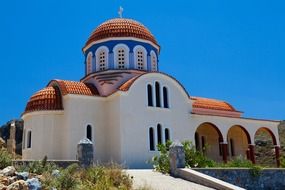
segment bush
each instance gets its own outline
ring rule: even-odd
[[[283,156],[281,156],[280,159],[280,167],[285,168],[285,157]]]
[[[151,163],[152,163],[155,170],[165,174],[166,173],[170,173],[170,163],[169,152],[169,148],[172,142],[171,141],[167,141],[166,144],[158,144],[157,146],[159,153],[159,155],[155,155],[152,159]]]
[[[192,142],[188,141],[186,141],[182,142],[182,143],[185,153],[185,163],[186,167],[196,168],[198,167],[202,168],[203,167],[213,167],[215,166],[215,162],[212,160],[208,158],[201,152],[196,150],[195,146],[193,146]]]
[[[12,163],[12,156],[5,148],[1,148],[0,151],[0,169],[2,169],[6,167],[11,165]]]
[[[214,161],[210,159],[205,156],[201,152],[197,151],[190,141],[184,141],[183,143],[182,141],[183,148],[185,152],[185,163],[186,167],[192,167],[190,168],[199,167],[212,167],[216,165]],[[152,163],[155,170],[164,173],[169,173],[170,171],[170,163],[169,152],[169,148],[172,142],[170,141],[169,141],[165,144],[161,144],[157,145],[159,151],[159,155],[154,156],[152,159],[151,163]]]
[[[47,158],[46,156],[40,161],[34,161],[30,162],[27,166],[21,166],[18,168],[16,169],[19,171],[27,171],[27,172],[36,174],[40,175],[46,172],[50,173],[54,170],[58,168],[57,167],[54,163],[47,162]]]
[[[245,168],[250,168],[254,166],[252,163],[252,162],[241,156],[239,156],[229,161],[228,163],[224,164],[220,164],[221,167],[230,167]]]

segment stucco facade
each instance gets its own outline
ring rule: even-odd
[[[271,134],[275,146],[277,163],[279,151],[278,121],[261,120],[242,117],[242,113],[226,102],[218,100],[195,97],[191,96],[177,80],[166,74],[158,71],[158,56],[160,48],[152,34],[141,24],[130,19],[112,19],[100,25],[92,34],[83,49],[85,57],[85,68],[86,74],[80,82],[59,80],[53,80],[43,89],[33,95],[28,103],[25,111],[22,116],[24,127],[23,159],[41,159],[45,156],[52,160],[77,160],[76,150],[77,144],[82,138],[88,137],[94,144],[94,162],[107,162],[114,161],[132,168],[147,168],[151,167],[148,162],[157,152],[156,144],[164,143],[168,140],[181,141],[187,140],[192,141],[198,150],[204,151],[204,146],[208,146],[205,154],[215,160],[224,161],[239,155],[245,156],[254,163],[254,141],[255,133],[259,130],[263,130]],[[119,32],[114,35],[114,27]]]

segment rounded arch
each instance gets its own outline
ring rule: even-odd
[[[199,125],[198,126],[193,134],[193,139],[195,139],[195,145],[198,151],[200,151],[208,157],[216,161],[222,161],[222,150],[223,136],[219,128],[214,124],[210,122],[204,122]]]
[[[249,132],[242,126],[240,125],[234,125],[230,127],[227,132],[227,137],[229,134],[230,130],[231,130],[235,127],[236,127],[242,130],[246,136],[248,144],[251,144],[252,143],[251,140]]]
[[[113,50],[114,56],[114,68],[117,69],[129,69],[129,54],[130,50],[128,46],[125,44],[121,43],[114,46]]]
[[[251,144],[251,140],[249,132],[242,126],[240,125],[233,125],[228,129],[227,134],[228,153],[228,156],[232,158],[239,156],[245,157],[249,159],[250,159],[249,154],[249,145]]]
[[[280,165],[279,160],[279,152],[280,151],[276,152],[277,144],[277,140],[273,132],[269,128],[265,127],[260,127],[255,131],[254,136],[255,146],[255,150],[254,154],[256,163],[268,167],[274,167],[276,163],[278,167],[279,163]]]
[[[92,67],[93,57],[93,53],[91,51],[87,54],[86,59],[86,73],[87,75],[91,73],[92,73]]]
[[[146,49],[142,46],[141,45],[137,45],[133,48],[134,56],[135,69],[142,70],[147,70],[147,53]]]
[[[265,127],[261,127],[257,129],[254,135],[255,136],[256,136],[258,132],[262,130],[268,132],[272,139],[273,144],[276,145],[277,145],[277,141],[275,135],[274,134],[269,128]]]
[[[158,69],[157,68],[157,64],[158,60],[157,62],[157,55],[156,54],[152,49],[150,53],[151,59],[151,69],[149,70],[153,71],[157,71]]]
[[[109,48],[106,46],[102,46],[98,48],[95,53],[96,59],[95,70],[98,71],[107,70],[109,67],[109,58],[108,60],[109,52]]]

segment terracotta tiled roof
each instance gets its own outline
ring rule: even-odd
[[[222,101],[214,99],[211,99],[199,97],[191,97],[191,98],[193,101],[193,107],[196,108],[200,108],[216,110],[227,111],[232,111],[236,112],[237,110],[234,109],[229,103]]]
[[[121,85],[118,89],[122,91],[128,91],[131,86],[135,80],[141,76],[141,75],[134,77],[130,79]]]
[[[67,94],[77,94],[81,95],[94,96],[99,94],[95,86],[91,84],[87,84],[82,82],[73,81],[61,80],[53,80],[47,85],[50,86],[58,86],[60,89],[61,93],[63,96]]]
[[[119,37],[133,37],[141,39],[150,41],[157,45],[158,45],[156,40],[149,30],[143,25],[135,20],[123,18],[114,18],[116,19],[112,19],[108,20],[97,27],[93,32],[89,38],[85,45],[86,46],[93,42],[94,41],[96,41],[108,38]]]
[[[63,109],[62,102],[59,90],[53,87],[47,87],[37,92],[31,97],[26,106],[25,113],[34,111],[47,110],[61,110]]]

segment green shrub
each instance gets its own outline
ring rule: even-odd
[[[40,175],[44,173],[45,172],[51,173],[53,170],[57,169],[57,166],[53,163],[47,162],[47,158],[46,156],[42,159],[44,160],[38,161],[34,161],[29,163],[28,166],[25,166],[21,168],[21,170],[28,171],[28,172]]]
[[[1,148],[0,151],[0,169],[2,169],[6,167],[11,165],[12,163],[12,155],[9,153],[8,152],[5,148]]]
[[[208,167],[213,167],[215,166],[215,162],[212,160],[208,158],[201,152],[196,150],[195,146],[193,146],[192,142],[188,141],[186,141],[182,142],[182,143],[185,153],[185,163],[186,167],[196,168],[197,167],[203,168]]]
[[[167,141],[166,144],[158,144],[157,146],[159,153],[159,155],[155,155],[152,159],[151,163],[152,163],[155,170],[160,172],[163,173],[170,173],[170,163],[169,152],[169,148],[171,144],[171,141]]]
[[[78,189],[77,187],[80,185],[80,181],[79,180],[76,172],[79,171],[79,167],[78,164],[73,164],[69,166],[66,169],[62,170],[61,171],[59,176],[57,177],[53,177],[55,178],[55,182],[54,183],[56,188],[59,189],[69,190]]]
[[[262,167],[257,165],[252,165],[250,168],[249,173],[250,171],[251,176],[256,177],[260,176],[262,171]]]
[[[221,167],[230,167],[245,168],[251,168],[253,166],[252,162],[245,158],[241,156],[237,156],[239,157],[236,157],[225,164],[220,164]]]
[[[281,156],[280,159],[280,167],[285,168],[285,157],[283,156]]]

